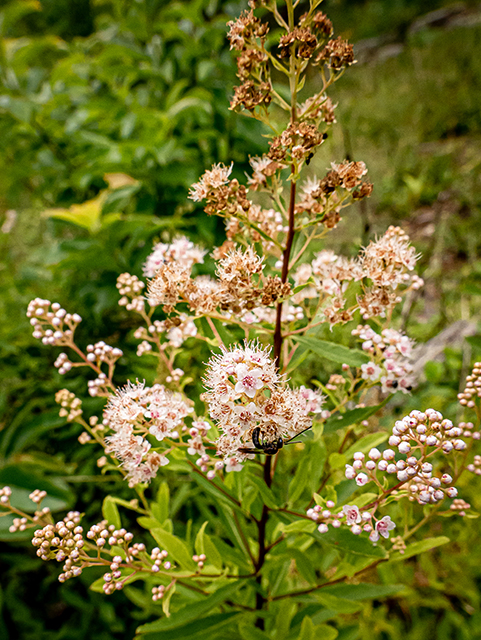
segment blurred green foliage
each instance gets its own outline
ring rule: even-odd
[[[33,342],[24,313],[29,299],[38,296],[55,300],[84,317],[88,333],[81,336],[86,343],[101,339],[118,344],[128,355],[135,347],[129,336],[130,320],[118,306],[114,280],[124,270],[138,274],[154,239],[183,231],[207,247],[220,239],[222,231],[217,219],[207,219],[185,200],[189,185],[214,162],[235,162],[239,178],[247,167],[248,156],[261,153],[265,146],[257,122],[232,114],[228,108],[236,70],[225,39],[226,21],[239,14],[239,3],[222,0],[89,0],[11,0],[0,8],[0,138],[0,224],[0,352],[2,363],[0,397],[0,484],[9,483],[28,491],[42,483],[50,488],[53,509],[82,508],[92,520],[98,516],[103,492],[89,449],[76,446],[76,428],[64,426],[52,399],[56,390],[65,384],[78,393],[86,381],[78,377],[65,381],[47,364],[56,356]],[[451,4],[440,0],[333,0],[324,7],[340,33],[356,41],[373,37],[366,59],[351,70],[336,88],[338,131],[325,145],[325,152],[311,164],[320,175],[331,161],[349,156],[366,161],[376,189],[367,207],[349,212],[350,220],[335,232],[339,246],[348,251],[391,223],[402,223],[422,253],[421,271],[428,284],[403,320],[412,335],[423,342],[457,319],[477,319],[481,290],[480,234],[481,28],[470,18],[475,2],[464,3],[466,22],[409,29],[418,16]],[[451,546],[379,570],[380,582],[410,585],[401,596],[366,603],[341,638],[469,640],[480,636],[481,555],[472,542],[480,528],[477,522],[451,518],[445,527]],[[0,637],[42,640],[132,638],[136,625],[153,617],[149,608],[127,616],[124,593],[107,598],[88,589],[89,577],[61,586],[56,582],[57,566],[40,565],[28,544],[6,533],[3,521],[0,537],[11,541],[0,546]],[[392,403],[393,414],[431,406],[454,418],[460,376],[467,373],[471,356],[481,358],[480,342],[475,340],[446,350],[444,360],[427,365],[426,378],[414,398]],[[68,209],[94,199],[105,193],[95,218],[82,225],[44,215],[51,208]],[[176,515],[183,523],[200,517],[183,482],[173,488]],[[475,488],[466,482],[462,494],[479,512],[481,503]],[[105,175],[131,175],[134,184],[110,187]],[[123,487],[109,479],[108,491],[122,497]],[[148,377],[148,364],[125,375]],[[435,524],[427,535],[441,535]]]

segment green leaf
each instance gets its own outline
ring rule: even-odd
[[[473,347],[478,348],[476,349],[481,349],[481,335],[473,335],[475,336],[470,336],[466,337],[466,341]]]
[[[367,453],[371,448],[376,447],[385,441],[389,437],[389,433],[385,432],[375,432],[377,433],[372,433],[356,441],[357,442],[347,449],[344,453],[347,458],[350,458],[356,452]]]
[[[314,624],[313,624],[312,620],[309,616],[305,616],[302,622],[301,629],[299,635],[297,636],[297,640],[315,640]]]
[[[348,599],[335,596],[331,594],[322,592],[316,593],[316,599],[328,608],[343,614],[353,614],[363,609],[363,605],[352,601]]]
[[[346,465],[347,461],[347,455],[336,452],[334,452],[329,455],[328,461],[330,466],[333,470],[342,468]]]
[[[137,633],[142,634],[173,629],[187,623],[195,620],[197,625],[202,621],[198,619],[211,610],[221,604],[226,600],[232,597],[235,592],[240,588],[244,581],[238,580],[220,588],[212,594],[197,602],[191,603],[174,613],[167,619],[163,618],[151,623],[144,624],[137,629]]]
[[[351,349],[342,345],[315,338],[304,336],[294,336],[294,340],[320,357],[342,364],[347,364],[350,366],[358,367],[370,361],[368,355],[363,352],[356,349]]]
[[[299,572],[306,581],[311,584],[316,584],[317,578],[311,558],[298,549],[289,549],[289,551],[295,559],[296,565]]]
[[[204,532],[206,527],[209,521],[205,521],[202,525],[197,534],[195,541],[195,549],[197,554],[201,554],[205,553],[204,544]]]
[[[315,640],[321,639],[324,640],[333,640],[338,637],[339,633],[337,629],[327,624],[318,624],[320,625],[315,625],[314,630],[314,636]]]
[[[155,528],[151,530],[151,534],[159,545],[167,550],[172,558],[182,567],[189,570],[195,571],[197,568],[187,547],[184,542],[177,537],[160,528]]]
[[[157,632],[142,632],[139,627],[136,632],[141,634],[142,640],[183,640],[187,638],[194,640],[205,640],[206,636],[209,637],[211,633],[222,628],[231,623],[234,617],[239,616],[239,612],[230,612],[217,614],[191,622],[171,630],[167,632],[163,631]]]
[[[256,486],[264,502],[267,506],[271,508],[276,509],[280,506],[277,501],[272,491],[266,484],[263,479],[251,473],[250,479]]]
[[[217,569],[221,572],[223,564],[222,557],[217,548],[211,537],[204,533],[204,552],[207,558],[206,562],[213,565]]]
[[[162,482],[157,493],[156,498],[156,502],[151,505],[152,511],[154,515],[159,521],[159,522],[163,522],[169,518],[169,507],[170,493],[168,484],[166,482]]]
[[[163,528],[163,523],[159,522],[156,518],[142,516],[138,518],[137,519],[137,523],[138,521],[139,525],[146,529],[150,530],[159,528]]]
[[[301,532],[310,533],[314,532],[316,528],[316,524],[312,521],[305,519],[299,519],[287,525],[280,524],[280,530],[287,534]]]
[[[407,546],[407,547],[403,554],[398,552],[392,555],[389,562],[399,562],[411,557],[430,550],[448,543],[451,540],[445,536],[440,536],[429,538],[419,541]]]
[[[335,415],[328,419],[324,425],[323,434],[327,434],[332,433],[344,427],[359,423],[367,419],[381,409],[386,404],[390,397],[387,397],[384,401],[377,405],[363,408],[358,408],[347,411],[343,414],[339,415]]]
[[[121,529],[121,521],[119,511],[116,504],[114,499],[110,496],[106,496],[103,502],[102,508],[102,512],[103,516],[109,523],[114,525],[116,529]]]
[[[269,636],[255,627],[253,621],[249,622],[245,621],[241,621],[239,624],[239,632],[242,640],[269,640]]]
[[[352,600],[360,600],[379,599],[385,597],[389,597],[406,589],[405,585],[399,584],[383,585],[363,583],[357,584],[340,584],[329,586],[329,585],[322,589],[323,594],[329,593],[341,598]]]
[[[166,594],[165,593],[162,599],[162,609],[164,613],[167,617],[170,617],[170,601],[176,590],[176,584],[174,583],[168,590]]]
[[[344,529],[336,529],[330,528],[328,532],[322,534],[318,533],[313,535],[320,541],[324,543],[335,547],[340,550],[357,555],[366,556],[376,558],[386,558],[388,553],[381,547],[375,546],[366,538],[354,535],[350,530]]]

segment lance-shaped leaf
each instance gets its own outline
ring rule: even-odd
[[[197,568],[187,547],[184,542],[177,537],[160,528],[151,529],[151,534],[159,545],[167,550],[174,561],[184,568],[195,572]]]
[[[244,581],[238,580],[219,589],[212,594],[203,598],[197,602],[191,603],[172,614],[170,618],[162,618],[154,622],[145,624],[137,629],[137,633],[142,634],[146,634],[174,629],[193,621],[200,626],[202,616],[232,597],[235,592],[240,588]],[[167,634],[162,637],[168,637]]]
[[[296,336],[292,338],[306,349],[313,352],[320,357],[342,364],[347,364],[350,366],[359,367],[363,364],[369,362],[369,357],[364,352],[331,342],[311,337],[303,336]]]
[[[388,396],[384,401],[377,405],[361,408],[359,408],[347,411],[343,414],[335,415],[328,419],[324,425],[323,433],[328,434],[350,425],[357,424],[373,415],[385,405],[389,399]]]

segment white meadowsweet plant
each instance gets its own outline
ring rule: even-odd
[[[457,497],[456,483],[465,469],[481,475],[481,457],[472,451],[479,437],[481,364],[477,362],[459,399],[461,409],[476,413],[472,421],[454,423],[432,408],[419,409],[392,423],[390,433],[379,428],[379,417],[392,394],[415,389],[412,340],[396,328],[396,310],[406,294],[424,284],[414,272],[417,253],[403,229],[391,226],[382,236],[342,257],[329,248],[329,233],[341,223],[347,206],[372,194],[365,163],[336,159],[319,178],[309,166],[336,120],[328,89],[355,60],[351,44],[333,34],[332,24],[313,0],[302,15],[293,0],[250,1],[248,10],[228,25],[231,48],[238,52],[238,82],[231,105],[266,124],[266,154],[251,159],[252,173],[242,185],[234,165],[215,164],[191,188],[189,198],[225,220],[226,240],[211,251],[182,235],[156,243],[140,274],[118,274],[119,305],[136,320],[137,354],[152,371],[149,381],[121,378],[115,369],[119,359],[128,364],[120,348],[103,342],[81,345],[75,336],[82,317],[56,302],[35,298],[27,308],[34,336],[47,347],[62,349],[54,365],[68,380],[79,367],[92,372],[86,391],[105,405],[98,415],[84,410],[82,400],[64,388],[56,396],[62,418],[80,426],[79,444],[91,447],[101,473],[123,478],[131,499],[109,494],[98,522],[87,524],[76,510],[56,519],[41,503],[46,492],[31,493],[36,510],[32,517],[18,509],[10,488],[0,489],[0,511],[12,516],[11,532],[31,528],[38,557],[61,563],[60,582],[74,578],[93,566],[103,566],[106,573],[91,587],[108,595],[138,580],[144,584],[145,614],[152,617],[137,630],[148,638],[175,628],[179,638],[195,620],[196,637],[262,637],[275,637],[282,620],[283,638],[308,638],[306,629],[318,629],[319,637],[334,638],[343,620],[316,626],[309,616],[319,591],[350,579],[353,594],[360,580],[377,580],[373,568],[410,550],[410,539],[423,540],[423,526],[439,513],[465,515],[470,506]],[[169,492],[198,519],[188,522],[170,512]],[[346,325],[346,345],[332,342],[331,327]],[[378,584],[377,597],[393,594],[393,587]],[[186,371],[186,351],[199,360]],[[313,94],[302,89],[308,73]],[[124,593],[139,603],[138,591]],[[278,77],[287,81],[281,92]]]

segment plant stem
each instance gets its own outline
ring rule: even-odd
[[[269,515],[269,509],[264,503],[261,517],[257,524],[258,528],[258,540],[259,548],[257,561],[255,567],[257,573],[256,580],[258,587],[256,594],[256,610],[258,611],[263,608],[266,598],[262,595],[261,590],[262,575],[261,570],[264,563],[267,552],[266,543],[266,527]],[[272,467],[272,456],[266,456],[264,467],[264,481],[269,488],[272,483],[271,469]],[[255,625],[260,629],[264,629],[264,622],[263,618],[257,618]]]

